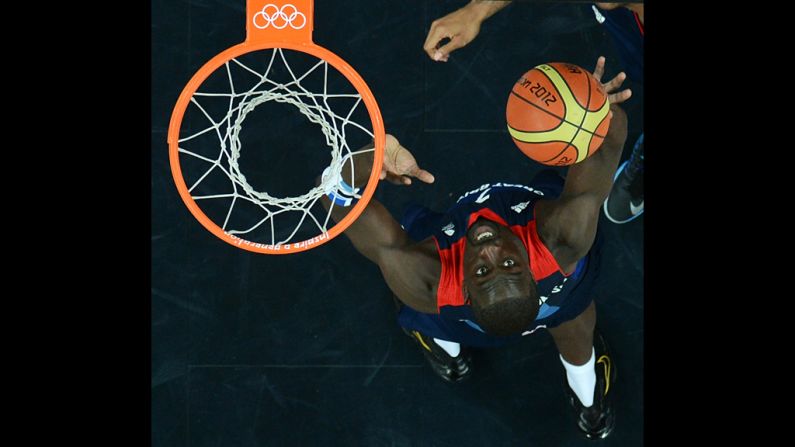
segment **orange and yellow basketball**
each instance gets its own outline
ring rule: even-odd
[[[594,78],[591,73],[576,65],[565,63],[548,63],[539,65],[527,72],[516,82],[509,96],[506,110],[507,128],[514,142],[525,155],[543,164],[561,166],[581,162],[598,150],[609,127],[609,102],[601,83]]]

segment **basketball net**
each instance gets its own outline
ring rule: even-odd
[[[292,232],[285,239],[277,240],[273,231],[271,245],[281,245],[290,241],[308,217],[321,233],[327,232],[331,209],[322,222],[310,210],[322,196],[339,190],[342,167],[349,157],[374,150],[374,148],[352,151],[346,140],[347,126],[354,126],[373,138],[373,133],[364,125],[351,121],[351,115],[361,102],[361,94],[336,94],[327,92],[328,63],[322,60],[300,76],[295,75],[285,57],[281,48],[274,48],[267,69],[264,73],[259,73],[235,59],[225,63],[229,84],[229,92],[195,92],[190,101],[207,117],[208,127],[179,140],[179,152],[202,160],[208,163],[207,171],[187,189],[192,193],[213,170],[219,169],[229,178],[233,192],[226,194],[192,195],[194,200],[232,199],[222,229],[232,235],[244,235],[273,220],[274,216],[290,211],[303,212],[303,216]],[[274,197],[264,191],[257,191],[248,182],[238,163],[243,148],[239,136],[247,115],[257,107],[270,101],[292,105],[310,121],[320,127],[331,153],[332,160],[320,185],[297,197]],[[262,218],[247,228],[226,228],[238,200],[246,200],[259,206],[263,213]],[[219,141],[219,152],[217,158],[211,159],[190,151],[190,140],[208,132],[214,132]],[[230,63],[238,66],[259,77],[260,81],[248,90],[241,92],[236,91]],[[202,97],[224,97],[229,99],[228,112],[217,121],[201,106]],[[323,92],[312,92],[301,86],[301,80],[316,70],[322,70],[324,74]],[[275,83],[267,77],[275,61],[283,63],[294,80],[287,83]],[[346,97],[355,99],[354,105],[344,116],[337,113],[328,105],[328,99],[333,97]],[[353,193],[353,198],[360,199],[361,194]]]
[[[228,49],[206,63],[188,83],[175,107],[169,133],[172,172],[183,200],[191,212],[206,228],[225,241],[247,250],[271,254],[282,254],[305,250],[326,242],[342,232],[360,215],[373,193],[378,182],[385,138],[382,119],[373,95],[361,77],[342,59],[311,41],[313,10],[313,0],[247,0],[247,41]],[[240,167],[239,161],[246,145],[239,138],[248,115],[258,107],[270,102],[291,105],[320,129],[331,156],[330,164],[322,174],[320,184],[298,196],[279,197],[253,187]],[[346,163],[350,158],[375,151],[375,157],[367,185],[360,189],[341,181],[342,168],[347,165],[355,179],[355,163]],[[316,57],[317,61],[298,69],[285,58],[285,49]],[[336,90],[329,81],[329,66],[354,86],[353,93]],[[187,110],[206,120],[206,125],[182,125]],[[349,206],[358,199],[343,218],[337,223],[330,220],[334,207]],[[364,138],[374,142],[374,147],[352,150],[348,142],[352,140],[352,133],[359,142]],[[331,200],[331,209],[318,212],[320,198],[331,193],[343,201]],[[198,172],[185,178],[183,156],[192,159],[192,166],[202,166]],[[202,141],[210,136],[218,141],[217,152],[208,153]],[[209,218],[203,209],[209,202],[215,202],[211,208],[222,210]],[[209,88],[203,84],[210,75],[220,77],[222,86],[215,82]],[[228,181],[228,187],[219,187],[216,183],[220,172]],[[257,67],[242,56],[257,52]],[[281,218],[277,229],[275,217],[290,213],[289,219]],[[304,239],[308,225],[315,236]],[[246,212],[235,213],[244,203]],[[252,218],[252,204],[259,215]],[[265,150],[279,151],[285,148],[273,147]]]

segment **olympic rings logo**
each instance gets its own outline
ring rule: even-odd
[[[284,4],[280,9],[277,5],[271,4],[266,4],[262,10],[253,15],[253,23],[256,28],[260,29],[264,29],[272,25],[276,29],[283,29],[289,25],[294,29],[302,29],[306,24],[306,18],[304,14],[298,11],[296,7],[291,4]],[[258,23],[258,17],[262,18],[259,22],[265,21],[263,24]],[[296,25],[297,21],[301,25]]]

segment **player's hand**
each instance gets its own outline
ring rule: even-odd
[[[430,58],[436,61],[446,62],[449,58],[450,53],[465,46],[477,37],[479,33],[483,18],[481,13],[471,3],[433,22],[425,41],[423,48]],[[446,38],[451,39],[445,44],[440,46],[441,41]]]
[[[433,183],[435,179],[433,175],[427,171],[420,168],[417,163],[413,155],[405,148],[404,148],[394,136],[387,134],[382,168],[380,176],[381,181],[385,179],[394,184],[401,185],[409,185],[413,182],[410,177],[414,177],[426,183]]]
[[[630,98],[632,94],[631,89],[618,90],[621,85],[626,78],[626,74],[624,72],[620,72],[612,80],[601,84],[608,95],[608,100],[610,104],[619,104]],[[597,60],[593,73],[594,78],[601,83],[601,79],[604,73],[605,60],[605,56],[600,56]]]

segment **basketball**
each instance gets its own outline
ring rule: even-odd
[[[595,79],[591,73],[578,66],[567,63],[549,63],[539,65],[525,73],[514,85],[508,99],[506,113],[508,131],[517,147],[528,157],[545,165],[564,166],[581,162],[598,150],[603,141],[609,126],[609,102],[601,83]]]

